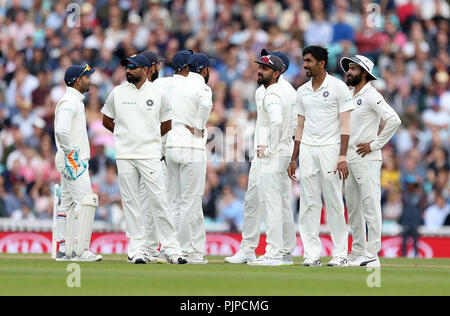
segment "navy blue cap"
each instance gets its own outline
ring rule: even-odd
[[[215,64],[215,59],[209,59],[208,56],[202,53],[199,53],[189,56],[188,61],[189,70],[192,71],[201,71],[203,68],[216,65]]]
[[[121,65],[125,66],[129,64],[129,63],[142,67],[149,67],[151,66],[148,59],[144,56],[140,54],[135,54],[128,58],[125,58],[121,60]]]
[[[180,71],[184,69],[188,66],[188,60],[190,56],[194,54],[195,53],[191,50],[183,50],[178,52],[173,56],[171,64],[175,71]]]
[[[87,64],[84,66],[78,65],[74,65],[67,68],[65,72],[64,79],[66,85],[71,85],[80,77],[84,75],[88,76],[94,72],[95,70],[92,68]]]
[[[288,56],[284,53],[280,51],[270,51],[264,48],[261,52],[261,56],[274,55],[279,57],[283,62],[285,66],[285,72],[289,67],[289,60]]]
[[[139,54],[142,55],[147,58],[151,66],[160,62],[166,61],[165,59],[160,57],[155,53],[151,51],[145,51]]]

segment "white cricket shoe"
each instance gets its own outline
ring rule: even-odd
[[[61,262],[67,261],[71,261],[71,257],[67,256],[63,253],[61,254],[60,255],[56,257],[56,261]]]
[[[322,267],[322,264],[320,258],[318,259],[310,259],[306,258],[302,263],[302,266],[311,267]]]
[[[167,263],[172,264],[186,264],[188,263],[185,257],[180,255],[172,255],[167,257]]]
[[[71,258],[71,261],[87,262],[91,262],[100,261],[104,258],[100,255],[97,255],[93,253],[90,249],[83,251],[82,255],[78,256],[75,255],[75,256]]]
[[[380,261],[379,260],[378,255],[377,257],[371,258],[365,258],[365,261],[361,263],[361,266],[372,267],[380,267],[381,265]]]
[[[206,264],[209,262],[205,259],[204,259],[203,255],[195,253],[193,254],[189,254],[186,258],[188,264]]]
[[[352,253],[351,253],[348,258],[348,266],[351,267],[357,267],[361,266],[362,263],[366,261],[365,257],[363,256]]]
[[[247,263],[247,262],[256,260],[256,257],[254,252],[249,253],[244,251],[239,250],[237,253],[232,256],[228,257],[225,257],[224,262],[228,263],[237,264]]]
[[[333,257],[327,264],[327,266],[338,267],[347,267],[348,265],[347,259],[345,258]]]
[[[265,256],[261,256],[257,259],[252,261],[247,262],[248,265],[257,266],[278,266],[285,265],[285,264],[282,258],[278,259],[276,258],[272,258]]]

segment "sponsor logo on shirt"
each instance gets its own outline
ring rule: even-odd
[[[360,106],[362,103],[362,99],[358,99],[357,101],[357,105]]]
[[[329,92],[327,91],[326,90],[323,94],[323,98],[324,96],[325,98],[329,96]]]

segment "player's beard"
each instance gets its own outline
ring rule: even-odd
[[[140,80],[140,78],[130,73],[127,73],[126,76],[127,81],[133,84],[135,84],[139,82]]]
[[[270,78],[265,78],[262,74],[258,74],[258,77],[257,82],[259,85],[263,85],[268,83],[269,81],[270,83]]]
[[[157,69],[151,76],[151,82],[155,81],[159,76],[159,72]]]
[[[354,76],[348,75],[347,74],[347,79],[346,84],[353,87],[357,86],[361,81],[362,80],[361,75]]]
[[[209,68],[207,68],[207,72],[205,78],[204,76],[205,84],[209,83],[208,82],[210,77],[210,73]]]
[[[307,68],[304,68],[306,77],[310,78],[311,76],[312,78],[312,73],[311,69]]]

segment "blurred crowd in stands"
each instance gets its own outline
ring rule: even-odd
[[[223,145],[215,141],[209,158],[204,199],[205,223],[228,223],[231,230],[239,230],[243,220],[244,199],[248,177],[249,161],[253,156],[251,141],[256,113],[254,95],[257,88],[255,63],[263,47],[288,53],[290,65],[284,77],[296,88],[307,81],[302,66],[302,48],[312,44],[326,46],[329,51],[328,72],[344,80],[345,75],[339,65],[339,58],[361,53],[375,61],[378,80],[373,83],[401,117],[403,126],[383,150],[383,163],[381,176],[383,223],[385,231],[396,225],[407,227],[422,225],[434,229],[450,223],[449,153],[450,149],[450,86],[449,82],[450,58],[450,6],[445,0],[313,0],[88,0],[0,0],[0,216],[20,219],[31,218],[51,218],[53,203],[52,191],[60,176],[54,166],[55,148],[53,126],[55,104],[65,92],[63,73],[69,65],[87,63],[95,68],[90,91],[85,99],[87,123],[91,147],[90,171],[95,192],[100,195],[96,219],[108,222],[114,227],[121,226],[122,214],[115,164],[112,135],[102,125],[101,107],[111,89],[125,80],[125,71],[120,65],[121,58],[146,50],[152,50],[169,61],[178,50],[187,49],[204,52],[218,61],[210,78],[214,104],[208,125],[212,134],[216,131],[237,135]],[[298,183],[293,183],[293,211],[297,219],[299,192]],[[169,76],[173,73],[168,63],[161,66],[160,76]],[[226,150],[236,152],[231,159],[224,159]],[[245,159],[232,159],[241,154]]]

